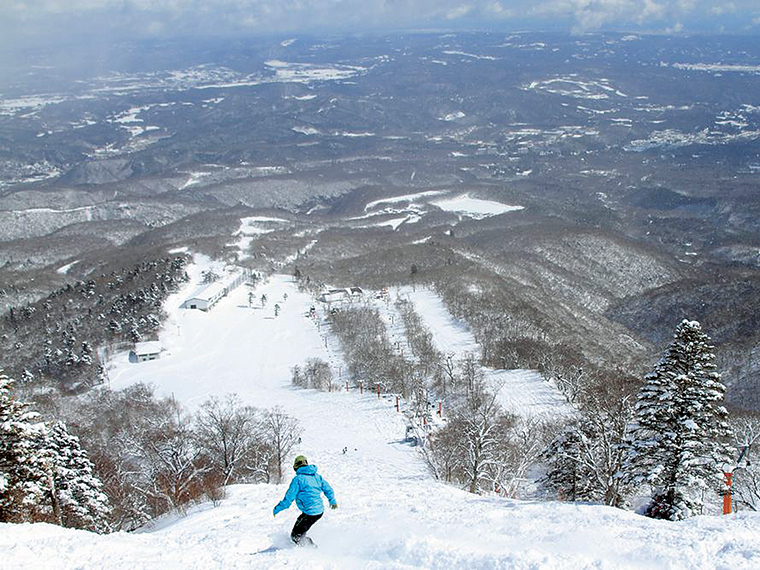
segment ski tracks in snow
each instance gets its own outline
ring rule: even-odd
[[[302,441],[290,455],[305,454],[335,489],[339,510],[329,510],[310,532],[319,549],[280,548],[299,512],[294,506],[272,519],[272,509],[288,487],[290,472],[282,484],[232,485],[218,507],[206,504],[191,508],[185,516],[168,515],[143,532],[100,535],[43,524],[0,524],[0,570],[99,570],[212,570],[263,569],[418,570],[525,569],[560,570],[571,568],[618,569],[663,568],[701,570],[720,568],[748,569],[760,567],[760,516],[751,512],[729,517],[696,517],[683,522],[654,521],[622,510],[599,506],[517,501],[473,495],[434,480],[416,450],[402,442],[405,424],[390,400],[354,391],[320,392],[295,388],[290,384],[290,368],[312,356],[327,359],[330,355],[317,328],[305,318],[313,299],[297,290],[289,277],[276,276],[256,289],[257,298],[264,292],[271,301],[266,309],[247,308],[247,291],[242,286],[208,313],[179,311],[172,326],[181,326],[181,335],[167,327],[161,338],[170,349],[160,360],[136,364],[114,361],[113,389],[141,381],[152,381],[160,395],[170,395],[194,409],[209,396],[237,392],[243,401],[258,407],[280,406],[304,426]],[[440,300],[418,289],[415,306],[435,335],[435,318],[452,319],[440,310]],[[273,318],[270,306],[288,292],[279,317]]]
[[[559,391],[536,371],[530,370],[500,370],[481,366],[480,368],[489,384],[498,392],[498,398],[503,407],[512,413],[530,418],[553,419],[570,416],[575,412]],[[416,311],[432,333],[435,347],[445,355],[452,354],[459,360],[470,353],[478,359],[480,355],[480,347],[466,324],[453,317],[437,294],[429,289],[404,287],[397,290],[395,294],[412,302]]]

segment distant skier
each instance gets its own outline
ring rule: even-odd
[[[295,460],[293,468],[296,472],[284,497],[273,509],[274,517],[283,510],[288,509],[294,500],[302,513],[298,518],[291,532],[291,538],[295,544],[306,544],[313,545],[313,541],[305,535],[308,531],[322,516],[324,512],[324,507],[321,495],[322,491],[327,496],[331,509],[337,509],[338,505],[332,488],[317,472],[317,466],[309,465],[305,456],[299,455]]]

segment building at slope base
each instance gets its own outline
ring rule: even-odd
[[[236,267],[225,271],[224,275],[214,282],[206,284],[200,288],[192,295],[180,305],[180,308],[189,309],[196,309],[208,311],[222,299],[250,278],[251,272],[249,269]]]

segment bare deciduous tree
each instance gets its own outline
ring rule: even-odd
[[[754,511],[760,510],[760,466],[757,461],[752,462],[752,453],[757,457],[758,447],[760,447],[760,416],[752,415],[738,418],[732,422],[734,433],[734,444],[737,449],[737,460],[740,455],[741,459],[734,470],[734,490],[736,503],[741,506]]]
[[[224,400],[213,397],[205,402],[196,416],[195,435],[198,445],[208,456],[212,465],[219,473],[224,485],[236,480],[235,472],[243,466],[255,447],[261,444],[263,437],[263,415],[253,407],[243,405],[237,394],[228,394]]]
[[[479,492],[481,481],[486,480],[489,467],[496,461],[499,446],[511,421],[511,417],[502,414],[496,400],[497,395],[487,392],[480,383],[468,395],[463,403],[456,411],[447,425],[434,435],[434,456],[439,458],[445,477],[450,477],[459,481],[471,492]]]
[[[493,491],[508,497],[519,497],[521,487],[528,479],[528,473],[540,460],[553,430],[545,421],[537,418],[512,417],[504,438],[499,444],[497,459],[489,467],[487,476],[491,483]]]
[[[293,447],[300,438],[302,430],[297,420],[289,416],[279,407],[275,407],[266,414],[265,423],[265,432],[272,447],[272,458],[273,466],[276,471],[277,478],[277,482],[281,482],[283,477],[283,472],[282,468],[285,457],[289,454]]]
[[[446,400],[449,390],[455,390],[458,384],[458,376],[454,353],[448,353],[439,361],[438,372],[436,379],[435,385],[440,391],[441,397]]]
[[[164,502],[171,507],[179,509],[198,496],[197,490],[200,486],[203,475],[210,470],[210,466],[204,465],[198,460],[202,451],[195,445],[190,419],[174,400],[165,400],[161,415],[144,419],[141,427],[134,435],[132,451],[143,459],[143,465],[150,487],[146,490],[152,500],[159,503]]]

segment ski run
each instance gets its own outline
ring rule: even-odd
[[[272,509],[285,492],[291,473],[281,485],[233,485],[221,502],[196,505],[183,515],[166,515],[137,532],[101,535],[44,524],[0,524],[0,569],[210,570],[215,569],[583,569],[760,569],[760,516],[747,512],[726,516],[699,516],[680,522],[647,519],[632,512],[598,505],[513,500],[471,494],[433,479],[419,450],[405,441],[407,418],[395,409],[395,398],[345,388],[346,371],[337,340],[329,334],[324,309],[309,295],[298,291],[290,276],[274,275],[252,290],[241,285],[208,312],[178,308],[199,282],[201,269],[220,268],[198,255],[189,270],[193,281],[167,301],[168,317],[159,340],[163,349],[159,360],[130,364],[127,353],[116,355],[109,364],[110,388],[117,390],[138,382],[152,383],[160,396],[172,396],[193,411],[209,397],[237,393],[244,402],[260,408],[279,406],[303,426],[302,440],[291,455],[305,454],[334,488],[340,509],[327,512],[309,533],[320,548],[291,548],[288,535],[299,510],[294,506],[273,518]],[[486,377],[502,386],[499,397],[507,410],[524,415],[572,414],[559,393],[534,372],[483,370]],[[449,314],[439,297],[429,290],[405,288],[389,293],[407,298],[432,332],[435,345],[446,354],[478,353],[471,333]],[[300,389],[291,385],[291,368],[314,356],[330,362],[335,378],[345,382],[330,392]],[[403,326],[392,303],[366,296],[381,312],[392,338],[403,340]],[[318,306],[317,319],[307,317],[312,306]]]

